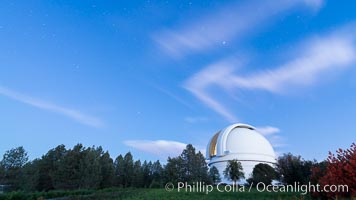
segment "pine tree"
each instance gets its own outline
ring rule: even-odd
[[[73,147],[73,149],[68,150],[65,155],[62,159],[55,163],[56,165],[55,167],[56,169],[52,174],[54,188],[57,189],[67,189],[71,190],[73,189],[77,189],[80,187],[81,179],[81,171],[80,173],[81,162],[83,155],[81,152],[85,149],[84,148],[82,144],[78,144]]]
[[[20,183],[20,186],[21,190],[28,192],[31,191],[36,191],[38,186],[39,176],[39,165],[41,160],[39,159],[35,159],[34,161],[28,162],[23,166],[22,171],[22,175]]]
[[[249,184],[256,184],[261,182],[265,184],[265,185],[269,185],[273,182],[271,181],[277,178],[275,169],[271,166],[267,164],[263,163],[259,163],[253,168],[252,177],[247,180],[248,183],[249,181]]]
[[[48,151],[46,155],[42,156],[41,160],[39,162],[39,166],[38,164],[39,170],[38,174],[39,173],[37,189],[39,191],[46,191],[54,189],[54,178],[57,170],[64,158],[64,157],[67,153],[67,151],[64,145],[58,145],[57,147]]]
[[[217,184],[217,183],[221,182],[220,174],[219,173],[218,169],[214,166],[210,168],[209,171],[209,177],[211,181],[213,184]]]
[[[225,171],[224,169],[224,174],[226,178],[234,182],[235,186],[237,184],[235,183],[241,179],[241,178],[245,178],[244,177],[243,169],[241,163],[235,159],[233,160],[229,160],[227,164]]]
[[[114,182],[115,172],[113,161],[110,156],[109,152],[107,151],[104,153],[103,153],[99,160],[101,168],[101,175],[102,179],[100,183],[100,188],[105,188],[113,186]]]
[[[99,185],[102,179],[101,174],[100,157],[102,153],[102,148],[100,147],[96,148],[96,150],[94,147],[85,149],[81,152],[82,156],[81,157],[79,169],[80,179],[79,188],[91,189],[95,189],[99,188]]]
[[[157,161],[153,163],[150,171],[151,171],[152,176],[152,180],[149,187],[151,188],[155,188],[162,187],[163,185],[163,180],[162,182],[163,174],[163,168],[158,159]]]
[[[181,155],[175,158],[168,158],[167,164],[164,171],[166,181],[169,181],[175,183],[182,181],[185,182],[194,182],[198,181],[207,182],[209,181],[208,170],[207,164],[206,164],[204,156],[199,151],[197,154],[195,148],[190,144],[188,144],[181,154]]]
[[[184,169],[182,169],[182,166],[183,162],[180,156],[175,158],[168,157],[167,163],[165,167],[164,172],[165,182],[171,182],[175,184],[179,182],[184,180],[183,177],[185,175],[184,173]]]
[[[128,153],[125,154],[123,162],[124,171],[123,178],[123,185],[124,187],[128,187],[132,186],[132,178],[134,174],[134,163],[132,155],[129,151]]]
[[[207,164],[205,160],[205,158],[201,152],[200,151],[196,154],[195,155],[195,160],[193,168],[194,174],[193,178],[192,180],[194,181],[209,182],[208,168]]]
[[[28,157],[27,153],[24,148],[21,145],[20,147],[14,148],[10,150],[6,151],[1,162],[1,167],[4,172],[3,179],[3,184],[7,184],[12,186],[13,188],[17,189],[21,188],[20,187],[22,176],[22,168],[28,161]]]
[[[115,160],[114,166],[115,170],[115,172],[114,185],[118,187],[123,187],[124,185],[124,179],[125,169],[123,156],[120,154]]]
[[[138,160],[134,162],[132,178],[131,177],[132,181],[132,186],[135,187],[139,188],[143,187],[143,174],[141,166],[141,162],[142,161]]]
[[[142,167],[142,176],[143,186],[144,188],[148,188],[150,185],[152,181],[152,177],[151,170],[152,163],[145,160],[143,163],[141,169]]]

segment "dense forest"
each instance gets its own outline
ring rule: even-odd
[[[260,164],[256,165],[250,177],[244,174],[239,162],[230,161],[227,168],[224,172],[220,172],[214,167],[209,169],[202,153],[197,151],[191,144],[187,145],[180,155],[172,158],[168,157],[166,164],[162,165],[159,160],[153,162],[147,161],[135,160],[130,152],[123,155],[119,155],[113,160],[108,151],[104,151],[101,147],[85,147],[81,144],[77,144],[71,149],[67,149],[64,145],[60,145],[50,150],[40,158],[30,161],[26,151],[22,146],[6,151],[0,163],[0,185],[5,186],[9,189],[28,192],[37,191],[64,190],[91,189],[99,189],[115,187],[122,188],[161,188],[168,182],[174,183],[181,182],[193,183],[199,181],[209,184],[215,184],[221,181],[220,176],[225,174],[225,178],[235,181],[242,177],[246,177],[249,185],[260,181],[270,185],[272,180],[278,180],[285,184],[309,184],[348,184],[350,191],[341,195],[349,196],[356,192],[355,178],[356,174],[356,145],[352,144],[350,149],[345,150],[339,149],[336,156],[332,152],[326,160],[321,162],[305,160],[300,156],[296,156],[290,153],[284,154],[278,157],[277,164],[274,168],[266,164]],[[236,165],[235,169],[227,169],[232,167]],[[327,194],[315,194],[318,196]]]
[[[164,182],[188,181],[192,180],[197,181],[203,181],[209,183],[208,168],[206,164],[204,156],[191,145],[187,146],[180,156],[173,158],[168,158],[167,164],[163,167],[159,160],[155,161],[156,162],[135,160],[130,152],[123,155],[119,155],[113,160],[108,152],[103,150],[102,147],[85,147],[81,144],[77,144],[71,149],[66,149],[64,145],[60,145],[55,148],[50,150],[39,159],[28,161],[27,153],[23,147],[19,147],[6,151],[0,164],[0,185],[6,185],[11,186],[13,190],[36,191],[61,190],[88,189],[95,189],[111,187],[142,187],[146,188],[157,187],[162,187]]]

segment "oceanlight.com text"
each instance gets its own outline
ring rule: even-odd
[[[179,182],[175,185],[172,183],[167,183],[165,187],[166,191],[172,191],[176,188],[178,192],[197,193],[203,193],[208,194],[213,191],[222,192],[249,192],[253,191],[264,192],[272,192],[276,193],[281,192],[295,192],[300,193],[304,195],[310,192],[327,192],[325,193],[334,192],[348,192],[348,185],[326,185],[322,186],[318,184],[311,184],[310,182],[307,184],[299,184],[298,182],[292,185],[269,185],[261,182],[254,184],[257,187],[253,187],[252,184],[249,186],[234,184],[228,184],[220,183],[216,185],[207,184],[204,182],[197,182],[191,183],[183,182]],[[253,190],[251,189],[256,188]]]

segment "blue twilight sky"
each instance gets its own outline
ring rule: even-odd
[[[64,144],[70,148],[77,143],[82,143],[86,146],[103,146],[114,158],[120,153],[133,152],[135,158],[164,161],[168,155],[174,156],[180,153],[185,144],[191,143],[203,151],[211,136],[217,131],[234,122],[248,123],[258,128],[270,141],[278,154],[289,152],[301,155],[307,159],[324,159],[329,151],[349,147],[356,139],[356,3],[352,1],[344,2],[316,0],[259,1],[203,1],[199,0],[165,1],[89,1],[17,1],[3,0],[0,5],[0,154],[11,148],[23,145],[32,159],[39,157],[59,144]]]

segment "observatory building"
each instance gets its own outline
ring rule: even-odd
[[[207,146],[206,157],[209,161],[208,163],[209,167],[215,166],[219,171],[221,177],[224,182],[227,182],[223,175],[223,173],[229,160],[237,159],[241,163],[246,180],[252,173],[254,166],[260,163],[264,163],[273,166],[276,164],[275,154],[272,146],[266,138],[257,132],[255,128],[249,125],[245,124],[233,124],[217,132],[210,140]]]

